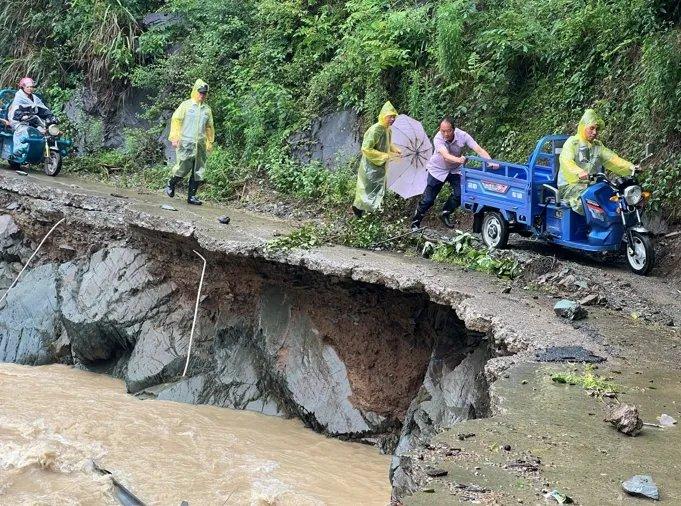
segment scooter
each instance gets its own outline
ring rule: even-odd
[[[14,170],[20,169],[22,165],[42,165],[44,173],[52,177],[57,176],[62,167],[63,159],[68,153],[72,144],[70,140],[63,137],[55,118],[43,119],[34,114],[25,120],[30,126],[28,128],[27,151],[18,157],[14,155],[13,131],[8,125],[0,126],[0,158],[7,160],[10,166]],[[8,101],[13,95],[14,90],[0,90],[1,103],[7,104],[0,111],[0,119],[6,119]]]
[[[590,228],[589,237],[601,241],[605,244],[611,243],[616,244],[625,243],[627,261],[631,270],[636,274],[645,275],[651,271],[655,263],[655,252],[650,233],[644,226],[641,219],[641,212],[650,193],[643,191],[633,177],[617,177],[611,180],[602,172],[591,176],[592,183],[582,197],[585,211],[587,227]]]

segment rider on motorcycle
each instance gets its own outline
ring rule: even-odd
[[[16,93],[8,111],[8,119],[14,131],[13,138],[13,154],[16,159],[22,156],[28,151],[29,145],[27,141],[29,134],[29,127],[35,127],[40,126],[41,120],[45,120],[51,123],[56,123],[57,121],[52,112],[42,101],[39,97],[33,94],[35,87],[34,81],[31,78],[25,77],[19,81],[19,89]]]
[[[589,176],[600,172],[603,167],[607,170],[621,176],[631,176],[637,167],[632,163],[620,157],[611,150],[605,147],[602,142],[596,139],[599,133],[604,127],[604,122],[593,109],[587,109],[579,122],[577,135],[571,136],[565,141],[559,158],[560,166],[558,178],[559,199],[567,201],[572,209],[583,216],[584,212],[581,196],[589,185]]]

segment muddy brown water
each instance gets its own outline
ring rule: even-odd
[[[0,363],[0,504],[42,504],[116,504],[111,478],[93,471],[92,462],[112,472],[116,479],[147,504],[178,505],[184,500],[193,505],[245,504],[249,505],[388,504],[390,496],[388,477],[389,457],[380,455],[375,448],[326,438],[307,429],[298,421],[208,406],[199,406],[153,400],[144,401],[126,394],[124,384],[119,380],[58,365],[34,367]]]

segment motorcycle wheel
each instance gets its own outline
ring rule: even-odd
[[[508,223],[500,213],[496,211],[486,212],[483,219],[481,234],[483,243],[489,248],[502,249],[507,246],[509,235],[509,227]]]
[[[61,154],[57,151],[50,150],[50,156],[45,158],[44,163],[44,171],[47,175],[52,177],[57,176],[60,171],[62,167],[62,159]]]
[[[626,254],[628,263],[631,270],[638,275],[647,275],[653,268],[655,261],[655,253],[653,243],[649,236],[640,233],[632,230],[631,234],[632,240],[632,244],[626,243]]]

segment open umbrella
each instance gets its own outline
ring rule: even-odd
[[[387,182],[388,188],[406,199],[423,193],[427,183],[427,171],[425,167],[433,151],[431,143],[421,123],[407,115],[399,114],[392,126],[392,142],[402,151],[402,157],[391,160],[388,165]]]

